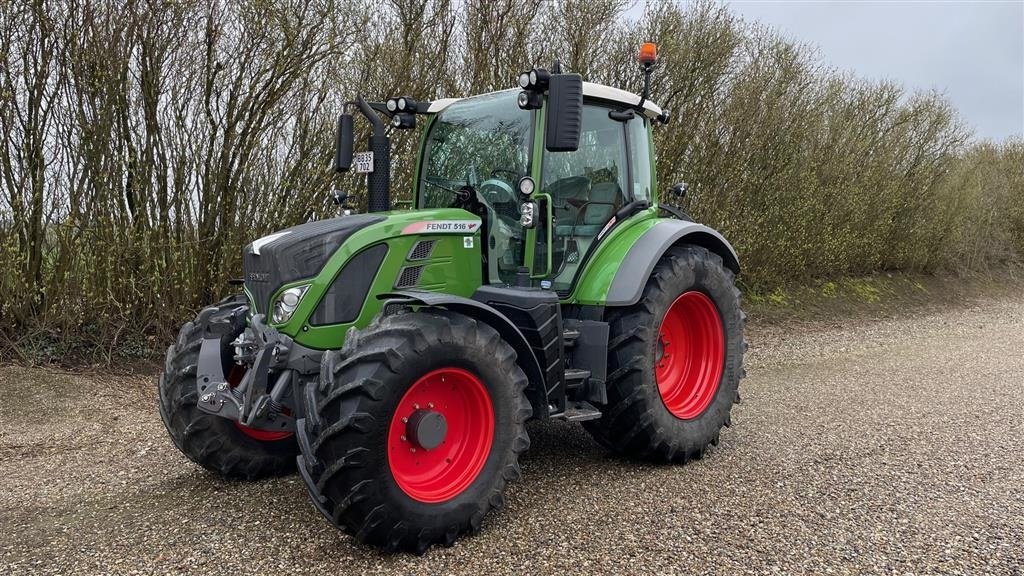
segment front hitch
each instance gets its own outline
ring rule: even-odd
[[[232,420],[253,429],[280,431],[295,431],[295,418],[283,411],[282,398],[291,385],[292,371],[285,366],[294,341],[266,324],[264,315],[255,315],[233,344],[238,352],[236,359],[249,367],[241,381],[233,388],[224,375],[222,360],[223,336],[238,331],[240,321],[243,326],[245,308],[240,308],[227,317],[212,320],[208,314],[201,313],[197,320],[201,325],[203,336],[198,359],[196,384],[198,396],[197,406],[202,411]],[[271,371],[279,371],[272,387],[268,387]]]

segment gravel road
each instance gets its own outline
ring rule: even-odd
[[[0,368],[0,574],[97,573],[526,574],[552,573],[635,574],[659,573],[1024,574],[1024,295],[979,301],[961,309],[839,325],[756,326],[750,331],[749,373],[733,423],[705,459],[680,467],[647,465],[610,458],[575,424],[551,423],[531,425],[532,448],[523,460],[524,477],[511,488],[506,509],[487,518],[482,534],[420,556],[380,554],[333,530],[314,512],[297,477],[248,484],[223,481],[184,460],[167,439],[156,411],[153,377],[118,377],[13,367]]]

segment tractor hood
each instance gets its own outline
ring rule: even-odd
[[[268,235],[253,242],[243,249],[244,285],[252,297],[256,313],[267,314],[270,307],[269,301],[275,290],[283,284],[316,275],[336,250],[355,232],[385,219],[383,215],[366,214],[346,216],[302,224]]]

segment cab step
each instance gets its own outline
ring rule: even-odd
[[[591,376],[591,372],[587,370],[572,368],[567,368],[564,373],[566,388],[568,390],[574,389],[580,387],[586,383],[587,379]]]
[[[568,402],[565,412],[554,417],[556,418],[572,422],[578,422],[599,419],[603,414],[587,401]]]

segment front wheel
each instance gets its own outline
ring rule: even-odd
[[[730,425],[730,409],[738,397],[738,384],[743,375],[742,363],[745,346],[743,335],[745,316],[740,309],[740,292],[735,288],[733,273],[723,265],[721,258],[704,248],[690,245],[670,248],[654,268],[639,302],[632,306],[609,311],[608,407],[601,419],[583,424],[598,442],[618,453],[661,461],[685,461],[702,456],[709,445],[717,444],[721,427]]]
[[[461,533],[479,530],[484,515],[503,504],[506,482],[519,477],[518,456],[530,444],[523,424],[532,412],[524,393],[528,379],[516,363],[515,351],[490,326],[453,312],[433,310],[390,315],[359,331],[349,332],[343,350],[324,355],[319,384],[309,384],[303,396],[306,417],[300,424],[303,475],[315,504],[333,523],[361,541],[387,549],[423,552],[434,543],[451,544]]]

